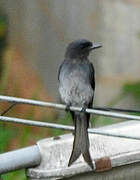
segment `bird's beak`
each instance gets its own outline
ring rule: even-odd
[[[98,43],[93,43],[93,44],[90,48],[90,50],[97,49],[97,48],[101,48],[102,46],[102,44]]]

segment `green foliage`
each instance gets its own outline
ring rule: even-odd
[[[11,65],[10,61],[10,59],[8,63],[9,64],[4,64],[3,67],[1,74],[2,72],[0,79],[1,82],[0,87],[0,94],[4,94],[5,91],[7,86],[9,74],[10,63]]]
[[[9,144],[10,139],[13,137],[13,133],[12,129],[11,129],[7,127],[4,127],[1,123],[0,126],[0,153],[5,152],[6,151]]]
[[[0,16],[0,37],[1,39],[6,36],[8,27],[8,20],[7,16],[3,13],[1,13]]]
[[[25,175],[25,170],[18,170],[20,171],[16,171],[11,173],[7,173],[6,175],[2,175],[2,179],[5,180],[27,180],[26,176]]]
[[[7,44],[7,39],[8,25],[8,20],[6,15],[4,15],[0,10],[0,75],[1,75],[3,67],[3,54]]]
[[[122,92],[124,96],[129,95],[133,96],[135,99],[135,100],[140,102],[140,82],[138,81],[139,82],[131,83],[127,83],[123,86],[122,91]]]
[[[5,14],[0,14],[0,56],[2,53],[4,48],[6,47],[7,43],[7,38],[8,24],[7,16],[3,15]]]

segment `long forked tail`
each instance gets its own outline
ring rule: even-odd
[[[89,120],[87,116],[87,114],[83,113],[77,113],[73,115],[75,126],[74,138],[72,154],[71,155],[68,166],[70,166],[73,162],[77,160],[82,153],[84,159],[91,168],[93,169],[93,165],[90,154],[89,149],[89,142],[88,133],[87,129],[88,129]]]

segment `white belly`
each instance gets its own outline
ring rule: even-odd
[[[65,79],[65,83],[62,82],[59,87],[59,92],[60,90],[61,99],[65,102],[63,103],[70,104],[76,106],[83,106],[84,104],[88,104],[91,100],[93,96],[94,93],[90,85],[89,85],[82,81],[82,79],[79,80],[79,77],[78,79],[74,78],[75,79],[69,78],[66,81]]]

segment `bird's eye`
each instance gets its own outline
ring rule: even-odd
[[[93,45],[89,42],[85,42],[87,43],[82,43],[81,45],[81,49],[84,49],[89,47]]]

